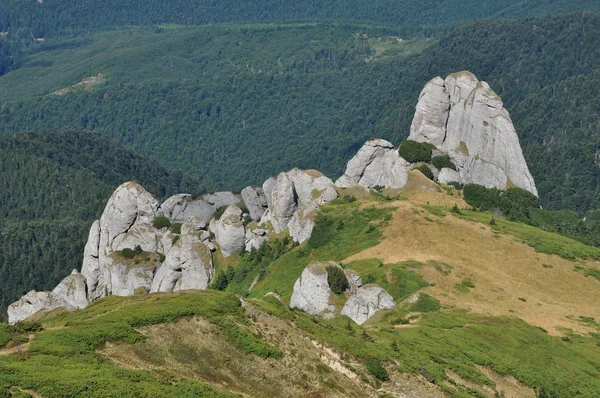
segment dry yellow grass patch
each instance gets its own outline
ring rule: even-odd
[[[418,270],[426,279],[436,284],[426,291],[440,300],[444,306],[470,309],[475,312],[493,315],[514,315],[533,325],[540,326],[555,334],[560,334],[560,328],[569,328],[581,332],[593,331],[576,320],[580,316],[590,316],[600,320],[600,285],[596,279],[584,277],[582,273],[573,271],[575,263],[556,256],[537,253],[529,246],[509,236],[494,236],[490,227],[479,223],[464,221],[448,213],[444,218],[429,213],[413,203],[398,201],[391,204],[398,207],[389,226],[384,231],[384,240],[378,245],[348,258],[345,262],[362,259],[377,258],[386,263],[394,263],[412,259],[425,263],[435,261],[450,264],[453,268],[447,277],[432,266],[425,266]],[[467,293],[461,293],[453,287],[464,279],[470,279],[476,286]],[[541,264],[550,264],[553,268],[544,268]],[[413,209],[418,209],[422,212],[416,215]]]
[[[408,180],[406,185],[401,189],[394,190],[390,189],[383,190],[385,195],[392,196],[399,195],[412,201],[418,203],[427,203],[433,205],[451,208],[454,204],[461,208],[469,207],[466,202],[462,199],[460,193],[450,187],[448,188],[452,194],[449,193],[439,185],[427,178],[419,170],[410,170],[408,173]]]

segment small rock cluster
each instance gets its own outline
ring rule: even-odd
[[[331,291],[328,281],[327,267],[337,267],[341,269],[340,265],[332,262],[328,263],[315,262],[306,267],[294,285],[293,293],[290,302],[290,307],[297,308],[314,315],[320,315],[328,319],[335,316],[336,307],[330,303]],[[357,273],[351,270],[344,270],[349,286],[346,292],[348,299],[340,314],[345,315],[361,326],[379,310],[390,309],[396,307],[393,298],[380,286],[373,284],[363,285]]]

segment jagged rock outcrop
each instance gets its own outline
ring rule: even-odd
[[[303,171],[296,168],[279,174],[273,187],[268,186],[264,191],[270,192],[269,210],[268,215],[276,234],[288,228],[291,237],[297,242],[301,243],[308,239],[314,226],[313,219],[319,206],[337,198],[338,194],[332,181],[327,177],[315,170],[309,170]]]
[[[463,71],[449,75],[445,80],[437,77],[428,82],[420,95],[408,139],[421,142],[428,142],[434,145],[441,151],[448,154],[457,168],[460,184],[473,183],[503,189],[516,186],[537,195],[537,190],[522,153],[518,138],[508,112],[503,106],[503,102],[486,82],[480,81],[470,72]],[[448,176],[443,174],[442,179],[448,181]]]
[[[248,210],[249,214],[252,219],[256,221],[260,220],[263,215],[268,208],[268,204],[267,199],[264,192],[262,188],[248,186],[242,190],[241,194],[245,205]]]
[[[69,304],[62,298],[52,292],[37,292],[33,290],[21,297],[21,299],[11,304],[8,308],[8,315],[9,323],[12,324],[23,321],[43,309],[50,311],[59,308],[64,308],[70,311],[76,310],[77,308]]]
[[[346,172],[335,183],[336,186],[343,188],[348,188],[355,185],[360,185],[367,188],[372,188],[376,186],[382,186],[388,188],[402,188],[406,183],[408,178],[407,173],[409,165],[398,153],[390,142],[380,139],[374,139],[366,142],[354,157],[348,162]]]
[[[328,276],[325,264],[316,262],[306,267],[294,285],[293,292],[290,302],[290,308],[297,308],[314,315],[326,312],[332,313],[335,309],[335,306],[329,304],[329,299],[331,292],[328,282]]]
[[[451,182],[460,182],[461,178],[460,174],[456,171],[452,169],[448,168],[442,168],[442,169],[439,173],[437,178],[439,183],[444,184],[448,184]]]
[[[159,204],[146,190],[137,183],[127,182],[118,187],[108,201],[100,220],[92,225],[88,241],[85,248],[82,274],[86,279],[89,300],[94,300],[109,294],[122,295],[129,295],[141,288],[149,288],[153,272],[157,265],[152,262],[144,262],[144,266],[132,266],[115,252],[125,249],[133,249],[139,246],[142,251],[148,253],[154,253],[158,251],[157,231],[151,224],[157,215]]]
[[[242,210],[238,207],[234,205],[230,205],[224,212],[218,220],[212,222],[210,228],[213,233],[218,244],[224,256],[226,257],[239,252],[245,245],[245,234],[246,236],[242,215]]]
[[[55,288],[52,293],[61,298],[71,306],[77,309],[82,309],[88,306],[86,278],[76,270],[73,270],[71,274],[62,280]]]
[[[169,198],[160,206],[159,215],[166,217],[175,222],[184,222],[193,217],[198,217],[208,223],[214,214],[219,208],[239,203],[242,200],[239,196],[230,192],[225,191],[206,195],[196,198],[189,194],[178,194]]]
[[[201,290],[207,289],[214,275],[214,270],[209,242],[205,237],[202,228],[206,225],[198,218],[193,218],[182,224],[180,237],[167,253],[164,261],[157,269],[149,292],[167,292],[192,289]]]
[[[384,289],[377,285],[369,284],[361,287],[349,298],[342,310],[341,314],[347,316],[360,325],[367,321],[371,317],[379,310],[395,308],[395,304],[393,298]]]

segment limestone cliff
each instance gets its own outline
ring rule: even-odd
[[[464,71],[449,75],[445,80],[437,77],[428,82],[420,94],[410,132],[409,140],[432,143],[440,151],[449,155],[457,167],[459,183],[472,183],[503,189],[516,186],[537,195],[537,190],[522,153],[518,137],[509,115],[500,98],[486,82],[478,80],[472,73]],[[444,181],[449,180],[448,176],[444,174]]]

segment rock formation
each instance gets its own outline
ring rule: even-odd
[[[486,82],[480,81],[470,72],[460,72],[449,75],[444,81],[439,77],[432,79],[421,92],[408,139],[421,142],[428,142],[436,146],[438,150],[449,155],[457,168],[459,183],[472,183],[503,189],[516,186],[537,195],[537,190],[522,153],[518,138],[508,112],[504,107],[501,100]],[[439,179],[445,182],[457,176],[446,171]]]
[[[347,316],[360,325],[367,321],[371,317],[379,310],[395,308],[395,304],[393,298],[382,288],[376,285],[370,284],[361,287],[349,298],[342,310],[341,314]]]
[[[304,269],[300,277],[294,284],[293,293],[290,302],[290,308],[297,308],[314,315],[324,313],[325,311],[332,312],[335,310],[335,306],[329,304],[329,299],[331,292],[328,282],[328,276],[325,264],[316,262],[311,264]]]
[[[232,205],[225,209],[225,211],[218,220],[212,222],[210,229],[215,234],[215,238],[222,252],[225,257],[229,256],[238,252],[245,246],[245,229],[243,224],[242,211],[239,207]]]
[[[245,205],[248,210],[249,214],[252,219],[256,221],[260,220],[263,215],[268,208],[268,204],[267,199],[264,192],[262,188],[248,186],[242,190],[241,194]]]
[[[360,185],[368,188],[372,188],[376,186],[381,186],[389,188],[401,188],[407,183],[407,172],[409,167],[409,163],[399,156],[398,152],[390,142],[380,139],[374,139],[366,142],[354,157],[348,162],[345,174],[336,181],[335,185],[342,188],[348,188],[355,185]]]
[[[59,308],[64,308],[70,311],[76,310],[78,308],[72,306],[63,299],[52,292],[37,292],[33,290],[21,297],[21,299],[11,304],[8,308],[8,315],[9,323],[13,324],[28,318],[41,310],[46,310],[50,311]]]
[[[314,315],[319,315],[329,318],[334,316],[335,306],[330,304],[331,291],[328,282],[327,267],[335,267],[342,268],[337,264],[332,262],[328,263],[315,262],[306,267],[295,283],[290,303],[290,308],[297,308]],[[394,308],[395,304],[393,298],[382,288],[377,285],[371,284],[363,286],[359,275],[354,270],[343,270],[349,286],[345,294],[350,297],[340,313],[347,316],[359,325],[365,322],[379,310]]]
[[[209,242],[202,233],[206,224],[197,217],[189,220],[182,225],[180,236],[167,253],[164,261],[157,269],[151,285],[150,292],[167,292],[192,289],[199,290],[207,289],[214,275],[214,270]]]
[[[196,198],[189,194],[177,194],[167,199],[161,206],[159,211],[159,215],[166,217],[175,222],[183,222],[193,217],[198,217],[208,223],[214,214],[219,208],[236,204],[241,202],[241,197],[230,192],[218,192],[213,194],[209,194]]]
[[[337,198],[338,194],[332,181],[327,177],[315,170],[302,171],[298,169],[293,169],[288,172],[279,173],[274,186],[272,180],[267,180],[263,186],[265,193],[270,192],[269,209],[268,215],[276,234],[288,228],[290,236],[297,242],[301,243],[309,238],[314,226],[313,219],[319,206]]]

